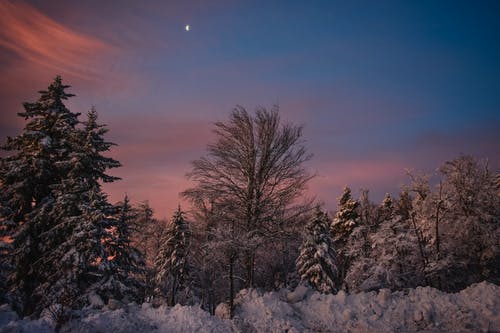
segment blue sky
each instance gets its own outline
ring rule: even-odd
[[[189,185],[184,176],[190,167],[190,161],[204,154],[213,122],[226,119],[233,106],[240,104],[251,110],[260,105],[266,107],[279,103],[283,119],[305,125],[304,139],[314,157],[307,167],[319,175],[308,190],[332,210],[343,185],[351,185],[355,194],[360,187],[370,188],[374,200],[380,200],[385,192],[395,193],[406,180],[404,168],[411,168],[431,172],[445,161],[463,153],[489,159],[493,168],[500,168],[500,4],[496,1],[247,1],[105,1],[3,1],[0,6],[4,18],[0,24],[0,68],[4,74],[0,79],[0,130],[3,137],[18,134],[23,124],[17,116],[22,102],[37,99],[36,91],[45,88],[56,74],[61,74],[77,96],[68,102],[73,111],[84,112],[94,105],[111,130],[109,138],[120,145],[111,153],[125,165],[114,173],[124,179],[106,188],[113,200],[120,200],[126,191],[134,201],[150,200],[158,216],[169,216],[181,201],[177,194]],[[189,33],[184,30],[185,24],[192,25]]]

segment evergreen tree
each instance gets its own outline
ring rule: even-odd
[[[113,218],[114,207],[108,203],[106,195],[102,192],[99,181],[111,182],[118,178],[108,176],[104,173],[107,169],[119,166],[119,162],[102,156],[101,152],[107,151],[111,145],[103,140],[102,136],[107,131],[104,126],[97,124],[97,113],[91,109],[83,130],[76,129],[67,140],[71,140],[72,146],[67,159],[58,164],[69,170],[65,178],[51,186],[53,200],[47,204],[47,224],[51,228],[40,235],[44,249],[41,260],[33,264],[41,274],[42,282],[33,294],[41,299],[37,306],[38,310],[61,305],[66,308],[79,308],[88,303],[87,293],[96,291],[107,300],[109,292],[120,295],[111,282],[119,267],[109,261],[110,256],[105,242],[113,238],[110,232],[116,224]],[[50,272],[45,268],[50,267]]]
[[[306,233],[302,244],[300,248],[300,253],[296,261],[297,269],[302,281],[307,281],[317,290],[324,293],[331,293],[336,291],[337,287],[336,282],[338,273],[337,260],[332,240],[329,234],[328,227],[330,221],[327,215],[318,208],[314,218],[308,224],[306,228]]]
[[[172,223],[166,233],[159,251],[158,255],[155,260],[157,285],[160,293],[165,295],[170,293],[169,305],[174,306],[176,294],[180,286],[184,283],[187,276],[187,258],[189,250],[191,234],[188,223],[184,219],[184,214],[179,207],[174,215]]]
[[[104,140],[104,135],[109,131],[105,125],[97,123],[98,117],[98,113],[93,106],[87,114],[87,120],[83,122],[84,128],[81,132],[83,134],[82,143],[84,144],[84,148],[81,153],[87,164],[86,168],[88,175],[88,180],[92,181],[92,185],[100,188],[99,180],[105,183],[110,183],[121,179],[119,177],[111,176],[105,173],[108,169],[120,167],[122,165],[117,160],[102,155],[102,153],[109,151],[115,144]]]
[[[145,287],[144,283],[145,263],[141,252],[131,244],[131,236],[134,230],[134,223],[137,217],[136,211],[132,207],[127,196],[125,196],[124,200],[116,206],[117,212],[116,217],[111,220],[111,227],[109,233],[109,237],[105,243],[108,251],[108,259],[112,267],[113,273],[106,282],[101,289],[101,293],[107,294],[107,298],[113,297],[114,298],[140,302],[144,299],[144,293]]]
[[[45,220],[53,202],[52,185],[60,182],[68,175],[67,161],[72,150],[79,114],[71,112],[62,102],[73,95],[65,92],[69,86],[63,85],[60,77],[56,77],[46,91],[40,91],[40,97],[37,102],[23,104],[25,112],[19,113],[27,122],[23,131],[18,137],[7,138],[7,142],[2,148],[11,154],[0,161],[0,196],[2,220],[2,227],[14,241],[10,255],[13,271],[9,272],[8,287],[17,300],[15,307],[27,314],[32,313],[39,300],[31,296],[40,283],[40,272],[33,269],[32,264],[39,261],[44,253],[40,236],[50,228],[52,221]]]
[[[331,231],[334,238],[336,244],[344,245],[353,229],[358,224],[359,220],[359,215],[357,210],[359,206],[359,202],[353,199],[351,193],[351,189],[346,186],[343,191],[343,193],[339,199],[339,208],[332,222],[331,227]]]
[[[67,109],[63,103],[67,98],[75,96],[64,91],[70,86],[63,85],[59,75],[46,91],[40,91],[41,96],[36,103],[23,103],[25,111],[17,114],[28,122],[22,134],[14,138],[8,137],[7,143],[1,148],[13,154],[1,159],[0,168],[0,182],[2,187],[1,196],[4,217],[16,223],[22,222],[26,215],[42,205],[42,201],[50,195],[50,185],[63,178],[68,170],[62,170],[58,162],[66,160],[71,148],[71,139],[78,123],[78,113],[74,113]]]
[[[86,188],[80,183],[73,183],[70,179],[54,190],[55,199],[47,213],[47,217],[41,216],[42,220],[50,220],[55,221],[49,230],[41,234],[42,252],[41,259],[31,265],[40,273],[41,281],[32,295],[39,300],[34,311],[38,313],[46,308],[57,308],[61,306],[65,309],[80,308],[88,303],[87,294],[91,291],[102,289],[101,285],[114,273],[108,259],[108,254],[102,242],[109,237],[105,228],[110,224],[111,205],[107,202],[105,195],[95,187]]]
[[[351,189],[346,186],[339,200],[339,208],[330,226],[330,231],[334,241],[335,249],[337,250],[339,262],[339,280],[343,281],[347,273],[352,257],[349,253],[349,248],[348,246],[353,232],[357,226],[359,226],[361,220],[358,212],[359,206],[359,202],[351,197]]]
[[[86,293],[92,290],[98,290],[114,271],[108,260],[109,255],[102,241],[109,238],[109,230],[113,225],[112,215],[114,211],[101,189],[99,181],[111,182],[117,179],[106,175],[105,170],[119,166],[119,162],[103,157],[101,153],[107,151],[111,145],[103,140],[102,136],[107,130],[96,122],[98,114],[92,109],[83,129],[78,127],[78,113],[73,113],[66,108],[62,101],[74,95],[64,92],[69,86],[63,85],[61,78],[57,77],[47,90],[42,92],[38,102],[24,104],[25,112],[18,114],[28,120],[23,133],[15,138],[8,138],[7,143],[3,148],[14,153],[0,161],[0,172],[2,229],[10,228],[9,235],[13,240],[10,256],[13,269],[9,274],[8,284],[10,291],[16,298],[15,307],[24,314],[39,314],[45,309],[81,307],[88,302]]]

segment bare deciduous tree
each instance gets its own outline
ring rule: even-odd
[[[233,110],[228,121],[215,123],[214,132],[217,138],[215,143],[209,145],[207,155],[193,162],[193,169],[187,176],[196,183],[194,187],[185,191],[182,195],[193,202],[197,208],[216,207],[223,212],[215,223],[223,225],[232,225],[232,231],[237,234],[236,239],[243,240],[239,249],[235,249],[243,261],[246,287],[251,287],[254,282],[254,268],[257,250],[261,245],[284,234],[287,226],[292,224],[310,207],[310,203],[298,203],[299,198],[312,176],[302,165],[312,157],[307,153],[302,141],[302,127],[291,124],[281,124],[277,106],[269,111],[260,107],[253,116],[242,107],[238,106]]]

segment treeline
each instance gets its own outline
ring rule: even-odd
[[[131,302],[198,304],[213,314],[218,303],[227,302],[232,315],[234,295],[241,289],[257,287],[269,290],[307,283],[322,292],[373,290],[382,288],[399,289],[428,285],[451,291],[485,279],[499,284],[499,262],[500,177],[491,172],[487,164],[463,155],[443,165],[435,177],[409,173],[410,182],[395,199],[388,195],[380,205],[371,202],[365,189],[356,200],[347,186],[340,197],[338,210],[329,214],[303,194],[311,177],[304,165],[311,157],[303,146],[302,127],[280,121],[278,110],[258,109],[253,115],[238,106],[226,122],[215,122],[216,141],[209,145],[205,156],[193,162],[189,176],[194,185],[181,194],[193,207],[186,215],[179,206],[171,221],[157,220],[147,202],[132,205],[126,196],[120,203],[110,204],[100,184],[119,180],[106,172],[120,166],[119,162],[103,155],[114,145],[103,138],[108,129],[98,122],[97,111],[91,109],[83,121],[62,103],[71,96],[58,76],[35,103],[24,103],[25,112],[18,114],[27,122],[21,134],[8,140],[2,148],[9,154],[0,159],[0,293],[1,301],[11,304],[19,313],[36,317],[49,314],[60,324],[84,307],[114,307]]]
[[[443,164],[434,176],[409,173],[410,183],[404,186],[396,199],[387,194],[381,204],[375,205],[368,200],[368,191],[362,191],[359,199],[353,199],[349,187],[345,189],[339,200],[339,210],[334,214],[330,229],[341,261],[340,281],[347,290],[358,291],[376,290],[382,288],[399,289],[420,286],[431,286],[447,291],[458,291],[475,282],[486,280],[499,284],[500,280],[500,228],[500,194],[499,177],[491,173],[486,162],[479,162],[468,156],[461,156]]]

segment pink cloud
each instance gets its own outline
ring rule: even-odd
[[[141,84],[141,76],[127,71],[121,71],[116,68],[117,61],[121,59],[121,47],[89,34],[83,33],[57,21],[35,7],[21,1],[0,1],[0,11],[2,15],[0,22],[0,68],[2,72],[0,79],[0,98],[2,105],[0,112],[0,129],[7,135],[15,135],[15,130],[22,128],[23,122],[15,113],[22,111],[22,102],[33,101],[38,97],[37,91],[46,88],[56,75],[62,75],[64,83],[74,86],[68,91],[84,98],[73,98],[68,101],[68,106],[76,112],[85,112],[96,100]],[[54,15],[62,18],[64,15]]]
[[[56,73],[67,73],[75,77],[89,79],[93,78],[99,72],[94,66],[97,59],[104,54],[108,54],[117,51],[111,46],[96,38],[72,30],[55,21],[31,6],[22,2],[13,2],[5,1],[0,3],[0,10],[3,14],[0,23],[0,45],[18,56],[24,61],[47,68]]]

